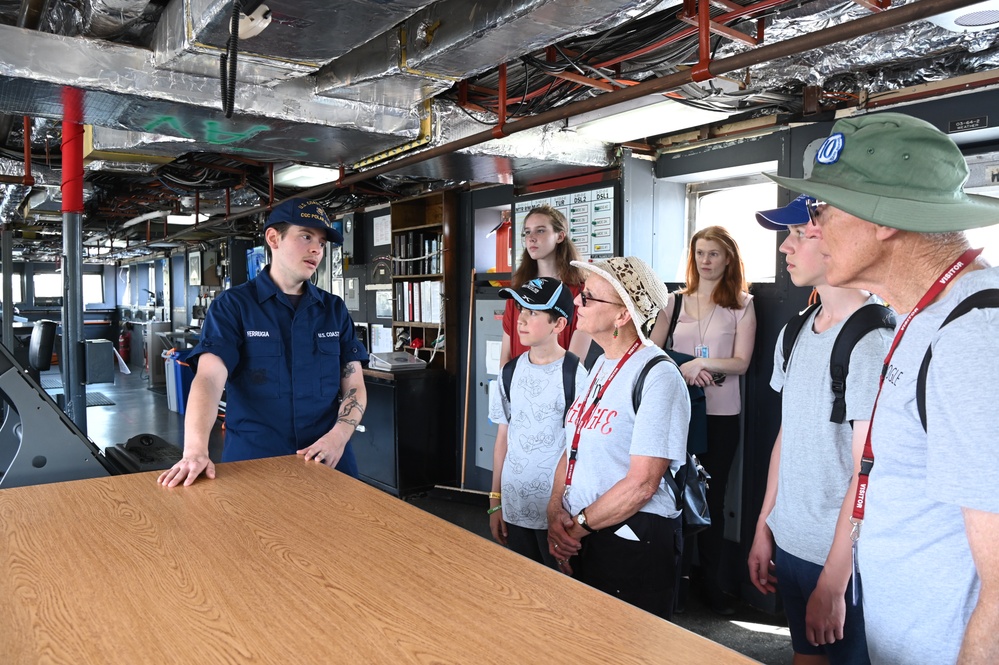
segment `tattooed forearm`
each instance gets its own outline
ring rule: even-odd
[[[354,374],[357,370],[359,363],[355,362],[350,362],[342,368],[341,373],[341,378],[346,378]]]
[[[350,388],[342,401],[337,422],[347,424],[354,428],[359,424],[364,412],[365,406],[357,399],[357,388]]]

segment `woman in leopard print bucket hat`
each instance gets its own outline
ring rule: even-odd
[[[674,363],[662,361],[648,367],[637,411],[632,396],[642,370],[664,352],[649,341],[648,329],[668,295],[663,283],[646,263],[635,257],[620,257],[593,263],[573,262],[588,275],[583,289],[574,302],[579,329],[589,334],[604,350],[587,377],[588,389],[577,397],[566,419],[566,453],[556,470],[548,512],[550,549],[563,571],[592,586],[664,618],[671,618],[675,573],[682,542],[682,525],[676,501],[662,477],[671,466],[674,472],[685,458],[690,406],[687,387]]]

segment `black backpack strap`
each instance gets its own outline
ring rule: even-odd
[[[520,356],[519,355],[511,359],[502,367],[502,381],[506,397],[508,401],[510,400],[512,381],[515,368]]]
[[[785,328],[782,347],[783,357],[782,371],[786,373],[792,351],[799,335],[805,323],[811,314],[819,307],[819,303],[814,303],[798,313],[788,321]]]
[[[649,360],[640,372],[633,389],[632,400],[634,410],[637,414],[640,404],[645,380],[650,370],[659,363],[667,362],[675,363],[668,355],[661,356],[657,355]],[[668,468],[664,475],[664,479],[675,497],[677,510],[683,510],[683,490],[689,464],[684,464],[678,472],[680,479],[676,479]]]
[[[999,289],[987,289],[972,294],[959,303],[955,308],[945,319],[939,329],[974,309],[989,308],[999,308]],[[916,398],[918,411],[923,429],[927,432],[926,400],[925,396],[927,375],[930,361],[932,357],[932,346],[927,347],[917,378],[917,391]]]
[[[662,348],[665,349],[673,349],[673,339],[674,333],[682,307],[683,296],[678,290],[673,293],[674,298],[673,309],[666,339]]]
[[[575,397],[575,384],[576,376],[580,360],[574,353],[566,351],[562,367],[562,376],[565,404],[563,415],[563,424]]]
[[[677,472],[675,477],[668,467],[663,477],[665,482],[673,494],[675,498],[676,509],[682,512],[684,507],[684,491],[686,487],[686,481],[687,475],[690,471],[689,453],[688,458]]]
[[[633,408],[637,414],[641,401],[645,380],[650,370],[656,365],[662,362],[673,362],[672,359],[665,355],[659,356],[657,355],[649,360],[640,372],[633,388],[632,398]]]
[[[833,346],[830,358],[831,387],[834,398],[829,422],[841,424],[845,421],[846,415],[845,389],[851,355],[855,346],[864,336],[879,328],[894,330],[896,323],[894,313],[884,305],[870,303],[859,308],[848,318],[837,336]]]

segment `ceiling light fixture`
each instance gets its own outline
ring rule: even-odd
[[[927,20],[949,31],[959,33],[971,32],[991,29],[999,26],[999,0],[989,0],[930,17]]]
[[[304,188],[335,182],[339,179],[339,169],[320,167],[298,164],[293,164],[275,172],[274,181],[276,185],[281,186]]]
[[[195,214],[185,215],[171,215],[173,214],[167,216],[167,223],[175,225],[184,225],[189,226],[195,224]],[[211,216],[204,214],[199,214],[197,221],[200,223],[208,220]]]
[[[567,126],[579,134],[610,143],[621,143],[682,130],[726,119],[734,112],[707,110],[686,105],[659,95],[651,95],[569,118]]]

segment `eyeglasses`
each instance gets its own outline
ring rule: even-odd
[[[624,306],[624,303],[605,300],[586,295],[586,292],[580,292],[580,296],[581,302],[582,307],[586,307],[588,302],[588,301],[595,302],[599,302],[608,304],[612,304],[620,306]]]
[[[808,199],[805,203],[810,222],[817,225],[819,216],[828,204],[826,202],[812,199]]]

